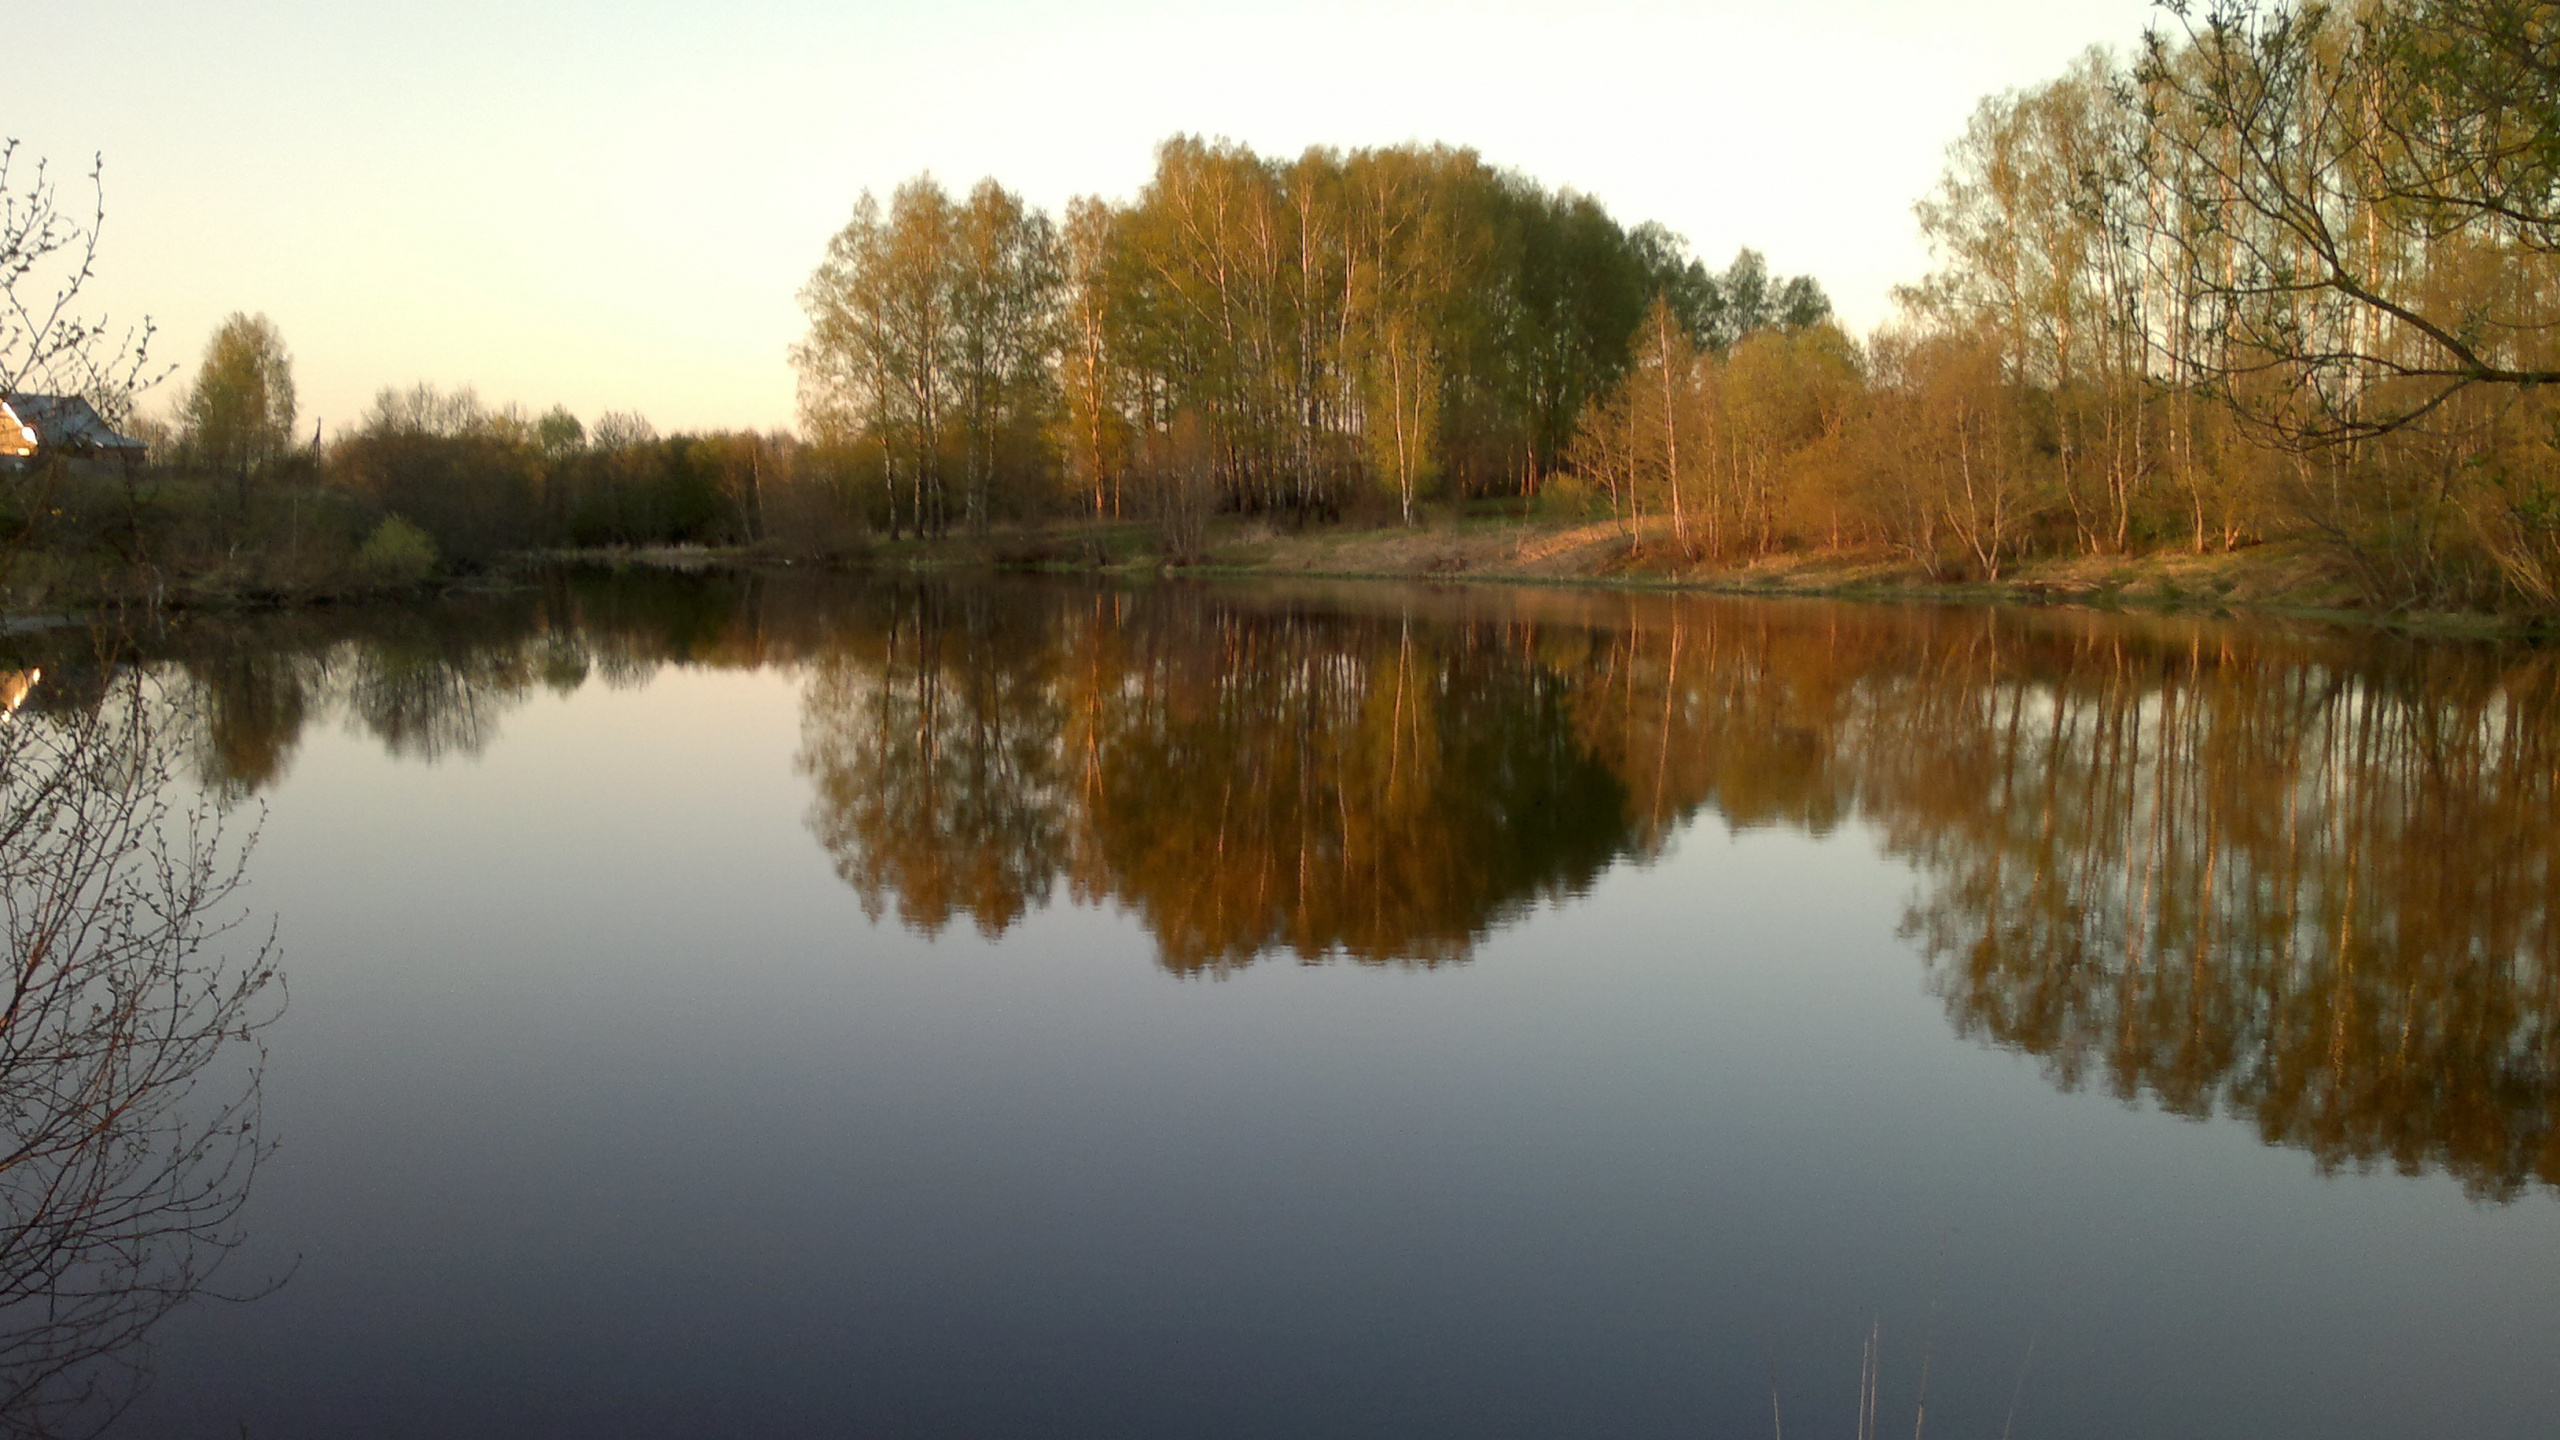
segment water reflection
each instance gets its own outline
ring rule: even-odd
[[[642,680],[661,664],[795,668],[804,678],[800,767],[812,786],[809,827],[868,911],[935,934],[959,922],[996,936],[1044,903],[1112,904],[1140,917],[1173,971],[1219,971],[1272,955],[1424,965],[1463,960],[1486,933],[1541,902],[1582,893],[1612,863],[1651,859],[1700,820],[1826,833],[1854,823],[1915,868],[1906,930],[1957,1033],[2036,1056],[2052,1081],[2197,1114],[2228,1113],[2327,1165],[2443,1169],[2486,1198],[2560,1181],[2560,1001],[2553,920],[2560,825],[2560,675],[2547,652],[2255,624],[1524,592],[1108,590],[1073,586],[568,579],[427,618],[355,614],[168,641],[168,661],[202,696],[201,764],[221,782],[253,790],[283,772],[302,728],[330,714],[421,758],[474,754],[533,693]]]
[[[1563,680],[1483,630],[1297,609],[1152,602],[1104,592],[1031,608],[983,591],[885,593],[855,635],[817,664],[805,699],[802,765],[818,790],[810,823],[873,914],[894,903],[902,920],[931,932],[962,916],[996,935],[1062,883],[1077,900],[1120,905],[1142,917],[1168,967],[1185,971],[1245,964],[1266,953],[1426,963],[1458,959],[1493,925],[1540,897],[1581,890],[1626,844],[1625,796],[1609,769],[1572,741]]]
[[[2560,1070],[2560,1000],[2553,961],[2555,716],[2549,655],[2481,665],[2477,656],[2400,653],[2350,673],[2317,663],[2285,664],[2203,643],[2141,656],[2093,643],[2052,675],[1970,675],[1982,714],[1946,737],[1947,771],[1891,811],[1895,841],[1921,859],[1929,880],[1908,921],[1958,1029],[2040,1055],[2057,1084],[2092,1084],[2201,1117],[2218,1109],[2251,1118],[2268,1140],[2305,1148],[2327,1165],[2389,1163],[2408,1173],[2441,1165],[2482,1195],[2510,1196],[2531,1180],[2560,1181],[2552,1101]]]
[[[2178,1113],[2246,1116],[2268,1141],[2302,1147],[2327,1166],[2443,1167],[2484,1197],[2560,1181],[2560,996],[2552,925],[2560,740],[2553,657],[2545,652],[2238,631],[2208,624],[1966,614],[1917,617],[1712,611],[1618,631],[1625,666],[1651,668],[1682,722],[1675,748],[1750,784],[1681,782],[1668,804],[1709,798],[1729,821],[1813,824],[1853,810],[1921,875],[1905,926],[1957,1031],[2038,1056],[2055,1084],[2150,1099]],[[1697,629],[1710,635],[1685,671],[1676,650]],[[1641,726],[1648,704],[1600,707]]]
[[[271,949],[230,910],[245,847],[222,842],[223,816],[185,798],[159,699],[134,676],[103,669],[93,690],[38,679],[31,667],[11,692],[13,714],[0,721],[0,928],[10,965],[0,980],[0,1434],[47,1436],[95,1433],[133,1396],[143,1367],[143,1343],[160,1320],[203,1288],[241,1236],[237,1221],[260,1153],[256,1032],[274,1015],[278,990]]]

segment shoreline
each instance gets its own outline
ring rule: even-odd
[[[1937,580],[1915,563],[1853,552],[1786,553],[1743,564],[1655,567],[1642,554],[1629,559],[1627,529],[1615,521],[1573,526],[1476,521],[1385,528],[1314,527],[1292,534],[1255,521],[1228,522],[1195,562],[1169,562],[1154,548],[1151,528],[1131,522],[1085,522],[876,543],[864,553],[825,557],[790,557],[752,547],[662,547],[546,552],[530,563],[741,571],[807,569],[879,574],[1015,573],[1141,580],[1312,580],[1531,587],[1767,599],[1825,599],[1858,603],[1993,606],[2245,620],[2257,616],[2435,637],[2539,642],[2550,633],[2544,618],[2490,612],[2371,608],[2307,544],[2280,541],[2202,556],[2180,551],[2025,561],[1996,580]]]
[[[1820,599],[1866,604],[1992,606],[2214,618],[2310,621],[2426,637],[2541,642],[2551,633],[2548,619],[2480,611],[2378,610],[2360,603],[2332,566],[2300,541],[2281,541],[2203,555],[2182,551],[2023,560],[1997,580],[1936,579],[1917,563],[1852,551],[1786,552],[1742,563],[1665,565],[1669,529],[1656,521],[1633,533],[1624,522],[1562,523],[1440,518],[1416,527],[1339,524],[1290,531],[1251,519],[1222,521],[1193,562],[1168,561],[1145,522],[1089,520],[882,541],[827,555],[794,555],[758,545],[597,547],[521,552],[490,569],[404,589],[348,593],[202,581],[161,590],[158,605],[93,605],[0,611],[0,628],[13,633],[135,611],[168,617],[323,606],[405,604],[424,598],[515,590],[532,574],[557,567],[640,568],[679,573],[1031,574],[1127,580],[1311,580],[1528,587],[1764,599]]]

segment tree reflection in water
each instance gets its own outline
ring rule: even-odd
[[[2328,1166],[2387,1162],[2408,1173],[2442,1165],[2480,1196],[2511,1196],[2529,1182],[2560,1183],[2560,1140],[2552,1109],[2560,1074],[2560,969],[2554,965],[2555,712],[2551,656],[2536,654],[2484,666],[2478,653],[2399,652],[2355,673],[2237,652],[2197,639],[2182,649],[2133,656],[2099,644],[2046,675],[1958,666],[1943,683],[1975,694],[1979,715],[1945,737],[1949,768],[1899,806],[1891,833],[1931,877],[1908,922],[1958,1028],[2040,1056],[2056,1083],[2152,1098],[2178,1113],[2247,1115],[2269,1141],[2303,1147]]]
[[[205,1286],[241,1236],[238,1220],[259,1155],[257,1034],[281,1000],[271,941],[240,933],[228,903],[240,882],[247,843],[224,844],[220,811],[185,797],[155,695],[129,672],[88,695],[37,692],[0,724],[0,912],[10,966],[0,981],[0,1434],[46,1436],[93,1433],[112,1419],[140,1383],[143,1340],[158,1321]]]
[[[894,899],[901,919],[932,934],[963,913],[990,935],[1002,932],[1064,880],[1075,899],[1119,905],[1141,916],[1173,970],[1229,968],[1270,952],[1429,964],[1463,958],[1478,936],[1538,898],[1584,889],[1624,843],[1624,795],[1609,771],[1571,741],[1563,683],[1486,633],[1307,610],[1149,604],[1106,592],[1034,611],[994,605],[984,593],[885,596],[878,626],[818,663],[806,696],[802,766],[818,787],[811,823],[873,915]]]
[[[1817,610],[1708,606],[1616,632],[1614,665],[1657,674],[1681,729],[1673,748],[1727,774],[1680,783],[1670,805],[1706,799],[1735,824],[1770,818],[1811,826],[1854,812],[1921,876],[1905,925],[1958,1032],[2038,1056],[2055,1084],[2151,1099],[2177,1113],[2246,1116],[2268,1141],[2305,1148],[2324,1166],[2443,1167],[2480,1197],[2511,1197],[2529,1183],[2560,1184],[2560,967],[2553,926],[2560,813],[2560,677],[2550,653],[2154,621],[1964,612],[1916,618]],[[1602,726],[1654,724],[1641,684],[1635,701],[1596,706]],[[1672,663],[1687,631],[1694,664]]]
[[[458,611],[438,624],[353,620],[231,637],[257,664],[221,660],[217,643],[170,654],[225,731],[199,747],[212,776],[253,788],[277,772],[305,718],[333,712],[413,754],[469,750],[536,687],[639,680],[660,664],[800,667],[811,829],[868,910],[936,934],[961,921],[995,936],[1059,897],[1136,914],[1176,972],[1219,972],[1271,955],[1425,965],[1463,960],[1482,936],[1540,903],[1581,893],[1613,862],[1654,858],[1701,818],[1822,833],[1855,823],[1916,871],[1905,931],[1958,1033],[2038,1057],[2053,1083],[2246,1120],[2325,1165],[2447,1170],[2484,1198],[2560,1183],[2560,964],[2553,924],[2560,808],[2560,670],[2539,648],[2412,641],[2283,624],[1518,591],[1104,589],[1073,585],[561,580],[548,593]]]

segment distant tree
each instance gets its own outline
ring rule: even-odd
[[[1178,562],[1197,561],[1205,552],[1208,523],[1216,508],[1215,447],[1205,421],[1195,410],[1178,412],[1164,430],[1146,437],[1139,462],[1143,497],[1159,527],[1159,539],[1165,555]]]
[[[611,452],[639,448],[655,444],[659,437],[652,423],[636,412],[612,411],[600,416],[593,430],[592,438],[595,449]]]
[[[1887,331],[1871,348],[1877,386],[1871,400],[1886,474],[1928,512],[1923,520],[1903,526],[1906,536],[1926,538],[1931,550],[1912,549],[1913,556],[1938,569],[1944,561],[1933,546],[1942,538],[1960,548],[1961,569],[1995,580],[2014,554],[2033,509],[2032,439],[2021,417],[2027,393],[2008,378],[2000,340],[1978,332],[1942,331],[1918,336]]]
[[[1657,222],[1647,222],[1628,232],[1627,242],[1651,293],[1687,332],[1691,344],[1701,348],[1731,343],[1730,323],[1724,316],[1729,304],[1722,282],[1691,255],[1686,239]],[[1764,270],[1755,251],[1742,252],[1755,265],[1755,282]],[[1655,317],[1648,315],[1643,327],[1655,329]]]
[[[1442,361],[1426,327],[1409,314],[1394,314],[1383,320],[1369,340],[1365,370],[1366,432],[1374,468],[1383,484],[1397,499],[1403,524],[1414,524],[1416,500],[1439,472],[1437,437],[1442,386]]]
[[[431,536],[401,517],[393,514],[379,524],[357,553],[355,566],[371,583],[394,589],[416,586],[431,574],[439,558]]]
[[[532,442],[532,426],[512,411],[491,412],[468,386],[448,392],[421,383],[407,389],[383,388],[355,432],[332,445],[327,462],[332,482],[387,512],[399,514],[429,533],[443,557],[465,568],[486,563],[504,552],[536,542],[544,461]]]
[[[235,477],[239,505],[245,514],[252,475],[285,454],[293,441],[296,399],[290,358],[279,330],[263,313],[253,317],[235,312],[215,331],[182,410],[189,446],[205,465]]]
[[[1704,276],[1693,261],[1690,269],[1703,279],[1703,295],[1697,295],[1698,279],[1677,274],[1662,292],[1690,325],[1695,343],[1722,351],[1767,328],[1800,330],[1830,317],[1832,305],[1818,283],[1811,276],[1773,277],[1761,252],[1745,247],[1720,275]]]
[[[599,416],[590,435],[591,443],[579,466],[582,480],[576,523],[580,543],[661,543],[677,538],[667,533],[672,515],[685,506],[668,503],[687,476],[675,473],[673,447],[663,442],[653,424],[637,412],[611,411]]]
[[[557,461],[585,449],[587,444],[587,432],[577,417],[563,406],[555,405],[534,423],[535,442],[547,459]]]
[[[404,390],[396,387],[382,387],[359,426],[364,433],[379,435],[413,435],[452,438],[488,433],[495,419],[471,386],[463,386],[447,392],[423,381]]]

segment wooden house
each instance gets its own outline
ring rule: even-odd
[[[40,444],[36,431],[23,420],[5,400],[0,400],[0,460],[21,460],[34,454]]]
[[[33,454],[56,454],[76,463],[101,464],[129,469],[141,466],[147,455],[146,443],[113,429],[84,397],[15,393],[0,398],[7,414],[18,422],[18,430],[33,434]]]

